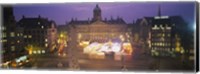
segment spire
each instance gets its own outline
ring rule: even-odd
[[[94,10],[98,10],[101,11],[101,10],[98,4],[96,4],[96,6]]]
[[[23,16],[22,14],[22,18],[25,18],[24,14]]]
[[[107,21],[107,18],[105,18],[104,21]]]
[[[41,18],[40,14],[39,16],[38,14],[38,18]]]
[[[101,10],[98,4],[97,3],[93,11],[93,21],[101,21],[102,18],[101,14]]]
[[[158,16],[161,16],[161,8],[159,4],[158,9]]]
[[[113,20],[113,16],[111,14],[111,20]]]
[[[71,21],[74,21],[74,18],[72,18]]]

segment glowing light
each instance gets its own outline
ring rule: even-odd
[[[160,54],[157,52],[155,52],[155,55],[158,56]]]
[[[45,53],[45,50],[42,50],[42,53]]]
[[[45,47],[48,47],[48,44],[46,42]]]
[[[156,24],[155,26],[151,28],[154,30],[155,30],[159,29],[157,25]]]
[[[44,27],[45,26],[41,26],[42,30]]]
[[[64,53],[63,56],[66,56],[66,53]]]
[[[19,39],[18,41],[17,39],[17,43],[20,43]]]
[[[130,43],[123,43],[123,47],[121,44],[122,43],[116,43],[118,42],[114,43],[110,42],[105,43],[101,43],[93,42],[95,43],[91,43],[91,44],[84,48],[83,53],[88,54],[98,55],[97,54],[97,53],[108,52],[123,53],[125,53],[127,55],[131,55],[132,53],[132,48]],[[121,51],[121,49],[122,47],[124,51]]]
[[[61,39],[63,37],[65,36],[62,34],[60,34]]]
[[[46,42],[49,40],[45,39],[45,43]]]
[[[166,27],[166,29],[170,30],[172,28],[170,27]]]
[[[38,54],[41,54],[41,52],[42,51],[38,50]]]
[[[33,53],[32,50],[29,50],[29,54],[31,55]]]
[[[35,54],[37,54],[37,52],[35,51],[32,52]]]
[[[193,27],[194,30],[196,30],[196,24],[194,24]]]
[[[24,38],[27,38],[27,35],[24,35]]]
[[[28,38],[32,38],[31,34],[30,36],[29,34]]]
[[[13,32],[11,32],[10,35],[11,37],[15,37],[15,33]]]

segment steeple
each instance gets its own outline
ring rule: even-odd
[[[158,16],[161,16],[161,9],[159,4],[158,9]]]
[[[102,20],[101,14],[101,10],[98,4],[97,3],[93,11],[93,21],[98,21]]]
[[[101,11],[101,10],[98,4],[96,4],[96,8],[95,6],[94,11]]]

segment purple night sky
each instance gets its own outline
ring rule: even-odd
[[[71,20],[71,18],[76,18],[79,20],[86,20],[89,18],[91,19],[93,15],[93,8],[94,8],[96,4],[99,4],[100,7],[102,11],[103,20],[105,18],[110,19],[111,15],[114,18],[118,17],[117,16],[121,17],[128,23],[132,23],[133,19],[135,21],[139,18],[151,16],[156,16],[158,12],[158,6],[160,3],[161,9],[161,14],[169,16],[178,15],[182,16],[185,20],[187,22],[190,24],[194,24],[195,12],[194,13],[195,7],[195,2],[165,2],[161,3],[157,2],[133,2],[127,3],[123,2],[125,3],[71,3],[53,4],[26,4],[19,5],[21,4],[14,5],[14,14],[17,21],[21,19],[23,14],[24,15],[27,17],[38,17],[38,15],[41,15],[42,17],[46,17],[50,19],[55,21],[58,25],[61,24],[65,24],[65,22],[67,22]]]

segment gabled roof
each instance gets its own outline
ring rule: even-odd
[[[99,8],[98,3],[94,9],[94,11],[101,11],[100,6]]]
[[[26,18],[24,17],[20,20],[19,21],[17,24],[18,26],[26,28],[38,28],[42,26],[44,26],[44,28],[46,28],[51,27],[51,23],[54,23],[55,26],[55,22],[54,21],[50,21],[46,18],[40,18],[42,17],[34,18]]]
[[[90,24],[90,21],[84,20],[74,20],[76,21],[73,20],[68,23],[69,24],[82,25],[86,24]]]
[[[96,21],[86,20],[74,20],[72,19],[68,24],[81,25],[88,25]],[[126,24],[126,22],[121,18],[117,18],[117,19],[103,20],[102,21],[102,22],[113,25],[116,24]]]

